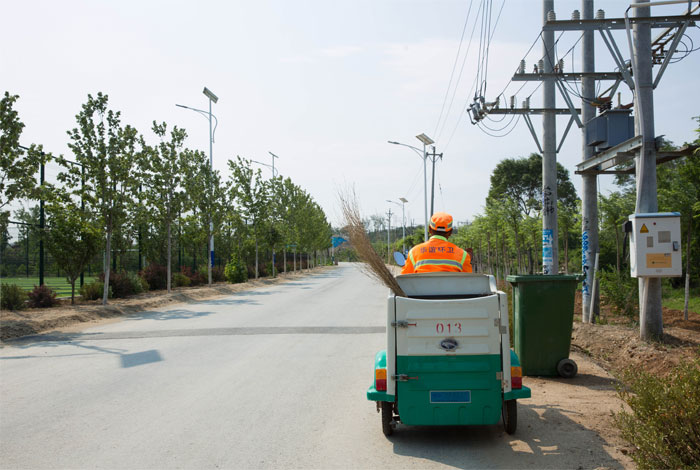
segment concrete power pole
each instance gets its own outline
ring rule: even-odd
[[[597,188],[597,174],[582,174],[582,271],[585,276],[582,286],[582,302],[583,322],[588,323],[593,321],[598,312],[598,301],[592,298],[594,272],[594,259],[598,249],[599,240],[598,233]],[[583,126],[582,152],[584,162],[594,156],[594,147],[587,145],[586,140],[586,130],[591,119],[595,118],[596,110],[592,103],[595,98],[595,78],[582,78],[582,98],[581,113]],[[582,57],[582,72],[595,72],[594,35],[594,31],[587,30],[583,32]],[[594,19],[594,0],[582,0],[582,20],[590,20]]]
[[[542,239],[543,243],[543,274],[558,274],[558,268],[557,186],[556,147],[556,115],[554,111],[556,106],[555,85],[554,78],[550,77],[545,79],[543,86],[543,155],[542,178],[543,205],[542,209],[543,219]],[[554,71],[554,31],[543,31],[543,39],[544,73],[551,75]],[[549,12],[554,12],[554,0],[543,0],[543,26],[546,22]]]
[[[642,146],[636,162],[636,213],[652,213],[658,211],[656,172],[656,156],[654,118],[651,38],[651,25],[647,22],[635,22],[633,29],[634,38],[635,86],[635,132],[642,137]],[[638,279],[639,285],[640,327],[640,335],[643,340],[660,339],[663,333],[661,298],[661,278],[642,277]],[[637,7],[634,15],[638,17],[649,17],[650,7]],[[634,3],[645,3],[638,0]]]

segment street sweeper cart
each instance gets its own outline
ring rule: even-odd
[[[387,348],[376,353],[373,382],[367,391],[367,399],[376,402],[384,434],[391,435],[399,423],[406,425],[494,425],[502,421],[506,432],[513,434],[517,426],[517,399],[531,397],[530,389],[523,386],[519,359],[510,347],[507,294],[498,290],[493,276],[481,274],[436,272],[432,273],[399,275],[395,278],[405,295],[390,294],[387,301]]]

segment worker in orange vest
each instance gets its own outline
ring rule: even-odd
[[[452,233],[453,217],[445,212],[437,212],[430,219],[429,231],[430,237],[428,241],[417,245],[411,249],[401,274],[436,272],[472,272],[471,257],[469,253],[448,241]]]

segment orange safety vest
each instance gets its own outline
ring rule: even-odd
[[[401,274],[421,273],[430,272],[472,272],[471,261],[469,254],[464,250],[449,242],[445,237],[437,235],[432,235],[428,241],[415,246],[410,250],[409,255],[403,268]]]

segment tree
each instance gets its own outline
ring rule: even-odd
[[[226,188],[222,186],[219,172],[211,168],[208,157],[201,151],[193,151],[188,149],[183,152],[188,175],[184,180],[184,187],[188,201],[184,209],[193,211],[193,219],[197,221],[200,229],[206,236],[207,250],[208,284],[212,284],[212,274],[211,270],[214,260],[210,260],[208,243],[214,235],[218,234],[224,219],[224,208],[226,200]]]
[[[232,199],[237,203],[240,208],[241,214],[245,221],[251,223],[255,244],[255,278],[259,278],[259,236],[268,214],[268,203],[267,184],[262,178],[260,169],[253,171],[250,160],[243,159],[239,155],[236,162],[229,160],[228,164],[231,172],[231,181],[230,190]]]
[[[75,283],[80,274],[102,247],[102,234],[100,228],[91,219],[90,215],[85,210],[78,207],[69,200],[56,200],[47,205],[48,225],[49,229],[46,233],[47,248],[49,252],[65,274],[68,281],[71,285],[71,303],[74,304],[75,290]]]
[[[172,129],[167,141],[167,123],[158,124],[154,120],[152,128],[153,132],[160,138],[160,143],[153,147],[148,146],[142,137],[140,142],[143,149],[139,163],[143,173],[146,199],[151,209],[151,217],[165,225],[167,244],[167,290],[171,293],[172,273],[172,226],[183,206],[185,196],[182,178],[187,176],[187,164],[182,149],[184,141],[187,135],[185,131],[176,127]]]
[[[6,224],[10,214],[6,209],[13,200],[31,195],[36,186],[36,174],[42,155],[41,148],[33,145],[26,151],[20,147],[20,139],[24,126],[20,120],[17,111],[12,108],[19,96],[11,95],[6,91],[0,102],[0,227],[6,228]]]
[[[128,219],[127,209],[139,184],[135,163],[137,136],[137,131],[128,125],[122,127],[119,113],[108,108],[108,96],[99,92],[95,98],[91,94],[76,117],[78,126],[67,133],[71,141],[68,145],[73,152],[78,163],[84,171],[84,176],[78,166],[69,166],[66,172],[59,175],[60,180],[75,188],[74,192],[84,199],[86,205],[97,217],[105,238],[105,255],[103,305],[107,303],[111,261],[112,239],[115,228],[122,226]],[[79,184],[84,177],[84,188]]]

